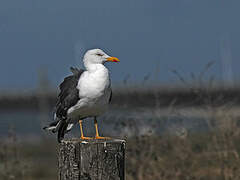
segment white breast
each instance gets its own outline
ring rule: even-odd
[[[109,88],[110,83],[108,70],[107,69],[106,67],[100,64],[100,65],[97,66],[97,70],[93,72],[85,71],[82,75],[78,83],[79,94],[80,98],[89,98],[94,99],[104,95],[105,92],[107,88]]]
[[[110,84],[109,74],[107,69],[104,65],[100,64],[96,66],[96,70],[91,72],[87,71],[84,72],[81,76],[79,80],[77,88],[79,89],[79,95],[80,99],[77,104],[68,110],[68,114],[73,117],[74,116],[86,117],[87,116],[97,116],[105,112],[107,109],[108,104],[111,91]]]

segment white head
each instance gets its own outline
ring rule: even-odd
[[[86,68],[90,65],[95,64],[104,64],[106,62],[119,62],[119,59],[115,57],[112,57],[108,55],[103,51],[100,49],[91,49],[93,50],[88,50],[85,54],[83,60],[84,64]]]

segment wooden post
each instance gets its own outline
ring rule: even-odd
[[[59,180],[125,180],[125,141],[123,140],[112,139],[106,140],[91,140],[85,141],[73,139],[71,140],[65,140],[60,144],[59,157]]]

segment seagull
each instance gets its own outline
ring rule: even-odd
[[[107,111],[110,102],[112,97],[111,83],[108,69],[104,66],[105,62],[117,62],[121,61],[118,58],[107,55],[103,50],[99,49],[93,49],[87,51],[84,56],[83,61],[86,70],[71,67],[70,69],[73,75],[66,77],[60,85],[60,92],[58,96],[54,112],[54,121],[47,126],[43,128],[54,133],[58,132],[58,140],[59,144],[64,138],[65,133],[69,132],[75,124],[79,123],[80,127],[81,139],[85,140],[94,139],[89,137],[85,137],[83,131],[82,123],[84,118],[93,117],[94,119],[95,130],[96,132],[95,139],[105,139],[108,137],[101,137],[98,130],[97,117],[101,115]]]

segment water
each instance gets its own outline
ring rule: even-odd
[[[100,132],[104,135],[108,136],[119,137],[141,135],[148,135],[155,134],[159,135],[167,133],[175,134],[181,136],[187,133],[196,132],[204,132],[208,130],[208,128],[205,117],[194,114],[184,116],[164,110],[158,111],[154,111],[150,109],[144,109],[132,110],[125,108],[112,108],[109,112],[98,118]],[[52,113],[43,113],[36,111],[24,111],[0,111],[0,136],[4,137],[8,135],[10,131],[15,133],[18,137],[25,139],[32,139],[44,137],[55,137],[51,134],[45,132],[42,128],[51,121],[52,117]],[[84,131],[86,135],[93,136],[94,134],[94,126],[93,121],[90,117],[84,121]],[[67,136],[72,137],[79,137],[79,127],[75,126],[72,132]]]
[[[9,128],[12,129],[12,128],[19,134],[27,134],[25,133],[33,134],[37,134],[41,133],[40,127],[39,114],[38,112],[30,111],[15,111],[13,112],[4,111],[0,112],[0,135],[4,135],[8,134]]]

